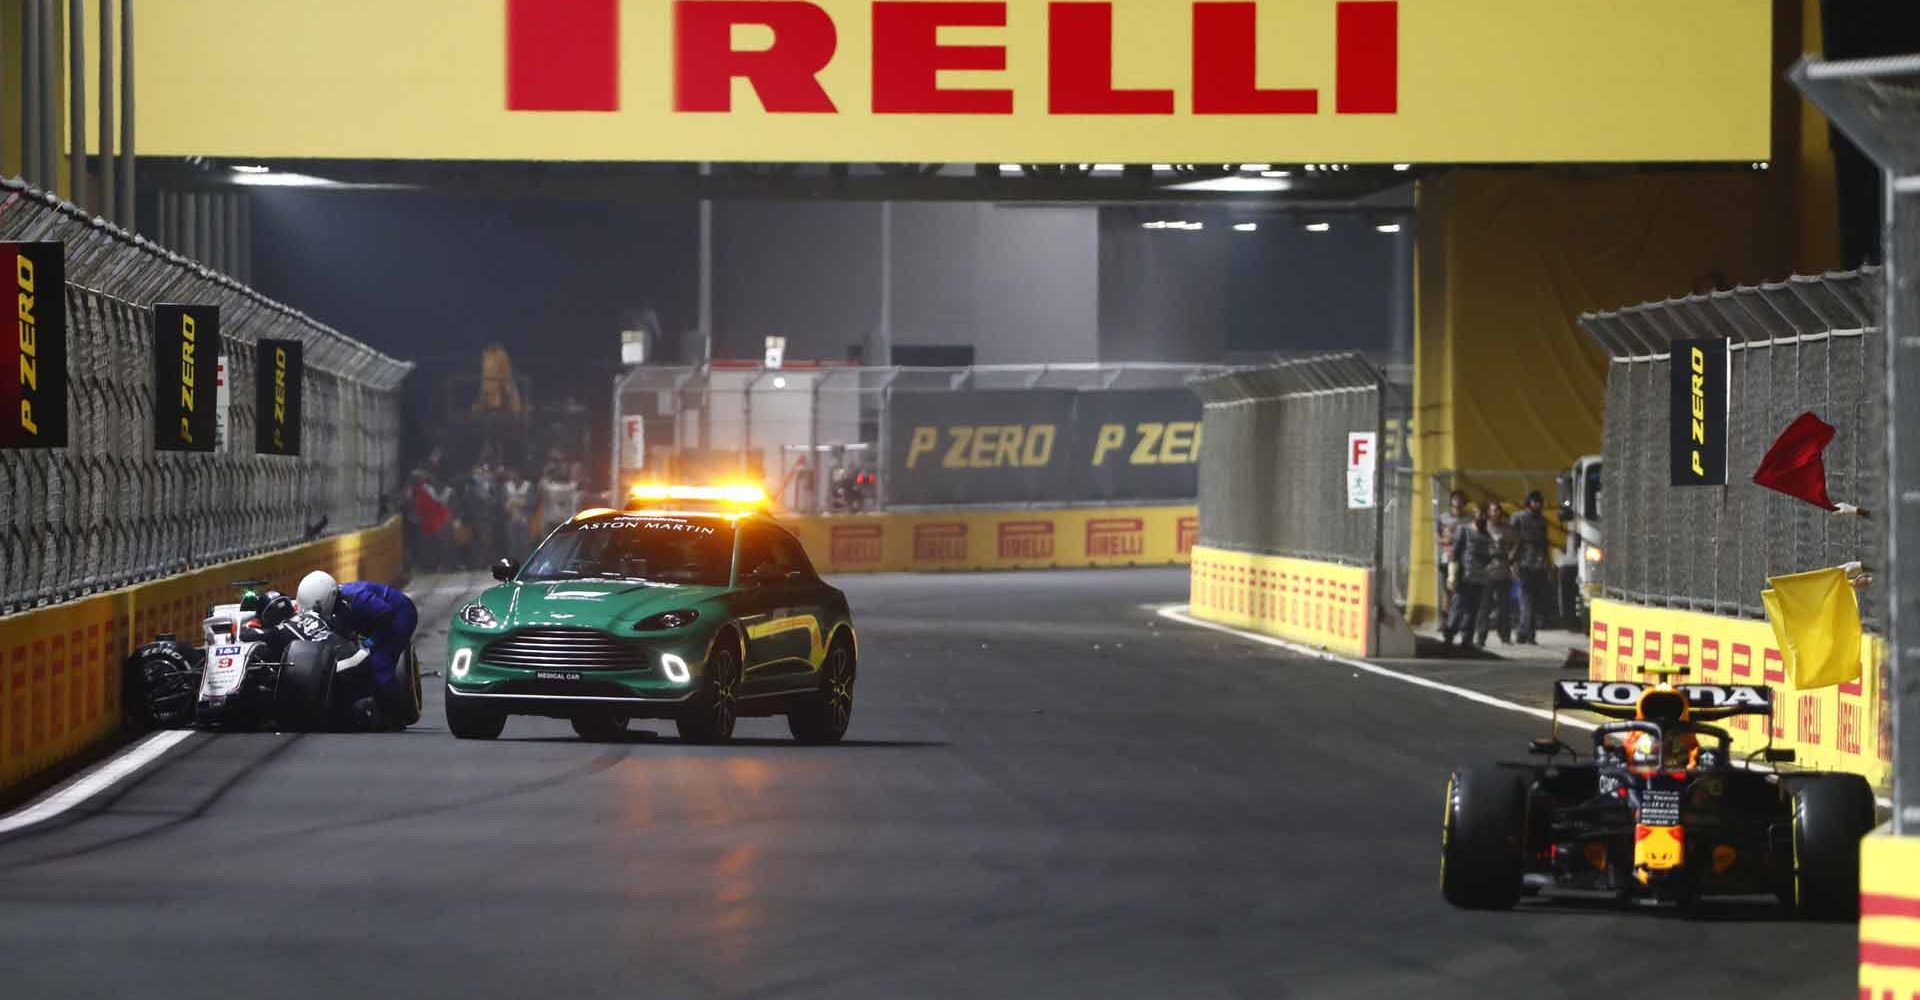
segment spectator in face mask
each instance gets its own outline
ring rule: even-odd
[[[1435,523],[1438,578],[1437,604],[1442,623],[1447,622],[1452,590],[1450,579],[1450,564],[1454,538],[1459,526],[1472,518],[1467,508],[1467,498],[1464,492],[1455,490],[1450,493],[1448,510],[1438,515]]]
[[[1489,501],[1484,507],[1493,548],[1492,560],[1489,565],[1487,588],[1482,598],[1476,624],[1475,644],[1484,647],[1491,627],[1505,645],[1511,642],[1512,582],[1512,560],[1515,553],[1517,538],[1504,508],[1496,501]]]
[[[1482,509],[1456,529],[1450,552],[1449,578],[1453,591],[1448,620],[1442,632],[1445,645],[1451,646],[1457,634],[1463,646],[1472,647],[1480,603],[1487,587],[1494,546],[1486,511]]]

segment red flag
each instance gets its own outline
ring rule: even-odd
[[[1810,411],[1795,419],[1769,449],[1753,476],[1753,483],[1780,492],[1830,511],[1838,509],[1828,495],[1822,454],[1837,432]]]
[[[423,535],[438,535],[450,519],[451,514],[447,506],[436,499],[428,487],[422,482],[413,487],[413,499]]]

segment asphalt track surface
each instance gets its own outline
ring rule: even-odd
[[[1184,572],[1145,570],[844,579],[864,640],[853,725],[844,747],[794,746],[780,720],[746,720],[731,747],[682,746],[666,725],[617,745],[579,742],[563,722],[516,718],[498,743],[457,742],[445,732],[436,677],[423,725],[396,735],[195,735],[134,780],[50,824],[0,840],[0,997],[584,997],[913,998],[1618,997],[1623,993],[1752,999],[1855,996],[1855,927],[1782,921],[1769,906],[1726,905],[1691,916],[1539,902],[1507,915],[1457,913],[1440,901],[1435,878],[1443,782],[1450,763],[1519,752],[1537,724],[1518,715],[1157,618],[1140,605],[1183,599]],[[483,581],[462,577],[419,580],[425,661],[441,660],[447,611]]]

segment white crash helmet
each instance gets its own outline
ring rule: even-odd
[[[299,584],[297,591],[297,602],[302,610],[317,612],[324,616],[332,616],[339,598],[339,584],[331,574],[316,570],[306,575]]]

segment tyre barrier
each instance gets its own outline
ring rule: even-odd
[[[305,573],[323,568],[341,579],[397,579],[402,571],[401,533],[398,518],[378,527],[326,538],[289,549],[205,567],[185,573],[0,618],[0,792],[75,757],[121,731],[120,667],[132,650],[161,631],[197,638],[207,606],[231,599],[235,580],[261,580],[290,594]]]

